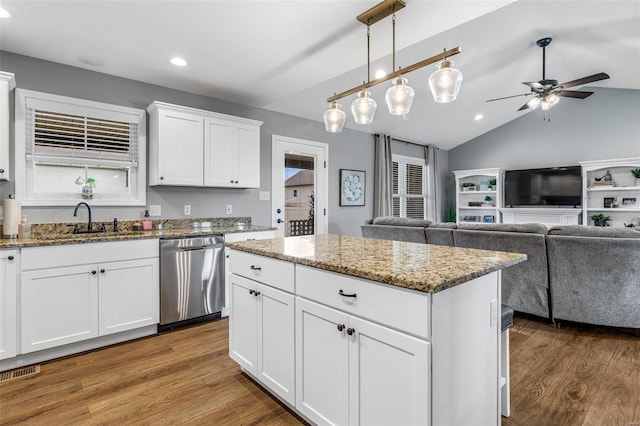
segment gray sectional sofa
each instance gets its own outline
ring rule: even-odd
[[[556,321],[562,320],[618,327],[640,328],[640,231],[636,229],[591,227],[579,225],[548,228],[541,224],[479,224],[427,223],[422,226],[410,219],[394,218],[375,218],[362,225],[362,235],[367,237],[515,252],[527,254],[528,261],[502,271],[502,303],[509,305],[517,311]],[[412,228],[410,234],[407,229],[394,233],[394,227]]]

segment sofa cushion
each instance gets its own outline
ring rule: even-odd
[[[425,229],[424,227],[408,226],[372,225],[364,224],[361,227],[362,237],[400,241],[413,242],[426,244]]]
[[[578,225],[569,225],[565,226],[556,226],[549,229],[548,235],[574,236],[587,237],[621,238],[640,238],[640,229],[625,228],[605,227]]]
[[[406,226],[413,227],[426,227],[432,224],[430,220],[417,219],[411,218],[404,218],[389,216],[382,217],[377,217],[373,219],[373,224],[376,225]]]
[[[450,246],[454,246],[453,230],[457,228],[457,223],[451,223],[446,222],[442,223],[432,223],[425,229],[426,239],[427,244],[443,245]]]
[[[453,222],[438,222],[436,223],[432,223],[428,226],[431,228],[438,228],[453,229],[457,229],[457,224]]]
[[[495,224],[473,223],[461,223],[458,227],[458,229],[472,230],[491,231],[514,232],[547,235],[547,229],[544,225],[537,223],[513,224]]]

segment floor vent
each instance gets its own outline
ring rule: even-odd
[[[34,365],[36,366],[31,366],[14,370],[7,372],[0,373],[0,383],[32,375],[40,372],[40,365]]]

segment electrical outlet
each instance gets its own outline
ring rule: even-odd
[[[493,326],[492,327],[497,324],[498,320],[498,302],[496,299],[492,299],[490,303],[490,313],[491,317],[490,318],[490,326]]]
[[[150,216],[154,216],[156,217],[161,216],[161,205],[149,205],[149,214]]]
[[[191,205],[184,205],[184,215],[188,216],[191,215]]]
[[[232,214],[232,205],[228,204],[227,206],[226,204],[226,214]]]
[[[270,192],[268,191],[260,191],[259,194],[259,200],[261,200],[265,201],[270,200]]]

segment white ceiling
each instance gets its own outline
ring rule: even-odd
[[[354,18],[379,1],[352,0],[332,1],[293,0],[171,1],[148,0],[122,1],[0,0],[1,5],[15,16],[0,22],[0,49],[47,60],[320,121],[329,96],[361,84],[366,78],[366,28]],[[592,84],[596,87],[640,89],[640,1],[531,0],[505,1],[457,0],[406,0],[407,7],[397,13],[396,36],[396,64],[404,67],[459,45],[463,52],[451,58],[464,75],[461,93],[453,104],[435,104],[429,92],[427,79],[434,65],[405,75],[417,94],[411,111],[406,119],[388,114],[383,95],[390,82],[370,89],[379,106],[373,125],[356,125],[348,112],[347,127],[371,133],[388,133],[400,139],[434,144],[447,150],[530,112],[515,111],[529,98],[521,97],[486,104],[487,99],[529,92],[521,82],[541,80],[541,49],[534,44],[537,39],[550,35],[555,39],[547,49],[547,77],[563,82],[606,71],[612,78]],[[381,67],[391,71],[391,22],[389,17],[371,27],[372,72]],[[105,64],[97,68],[79,62],[81,56],[99,57]],[[180,69],[168,63],[172,56],[182,56],[190,64]],[[598,102],[597,93],[585,100],[563,99],[561,103]],[[340,101],[347,112],[355,95]],[[484,120],[474,121],[475,114],[484,114]]]

